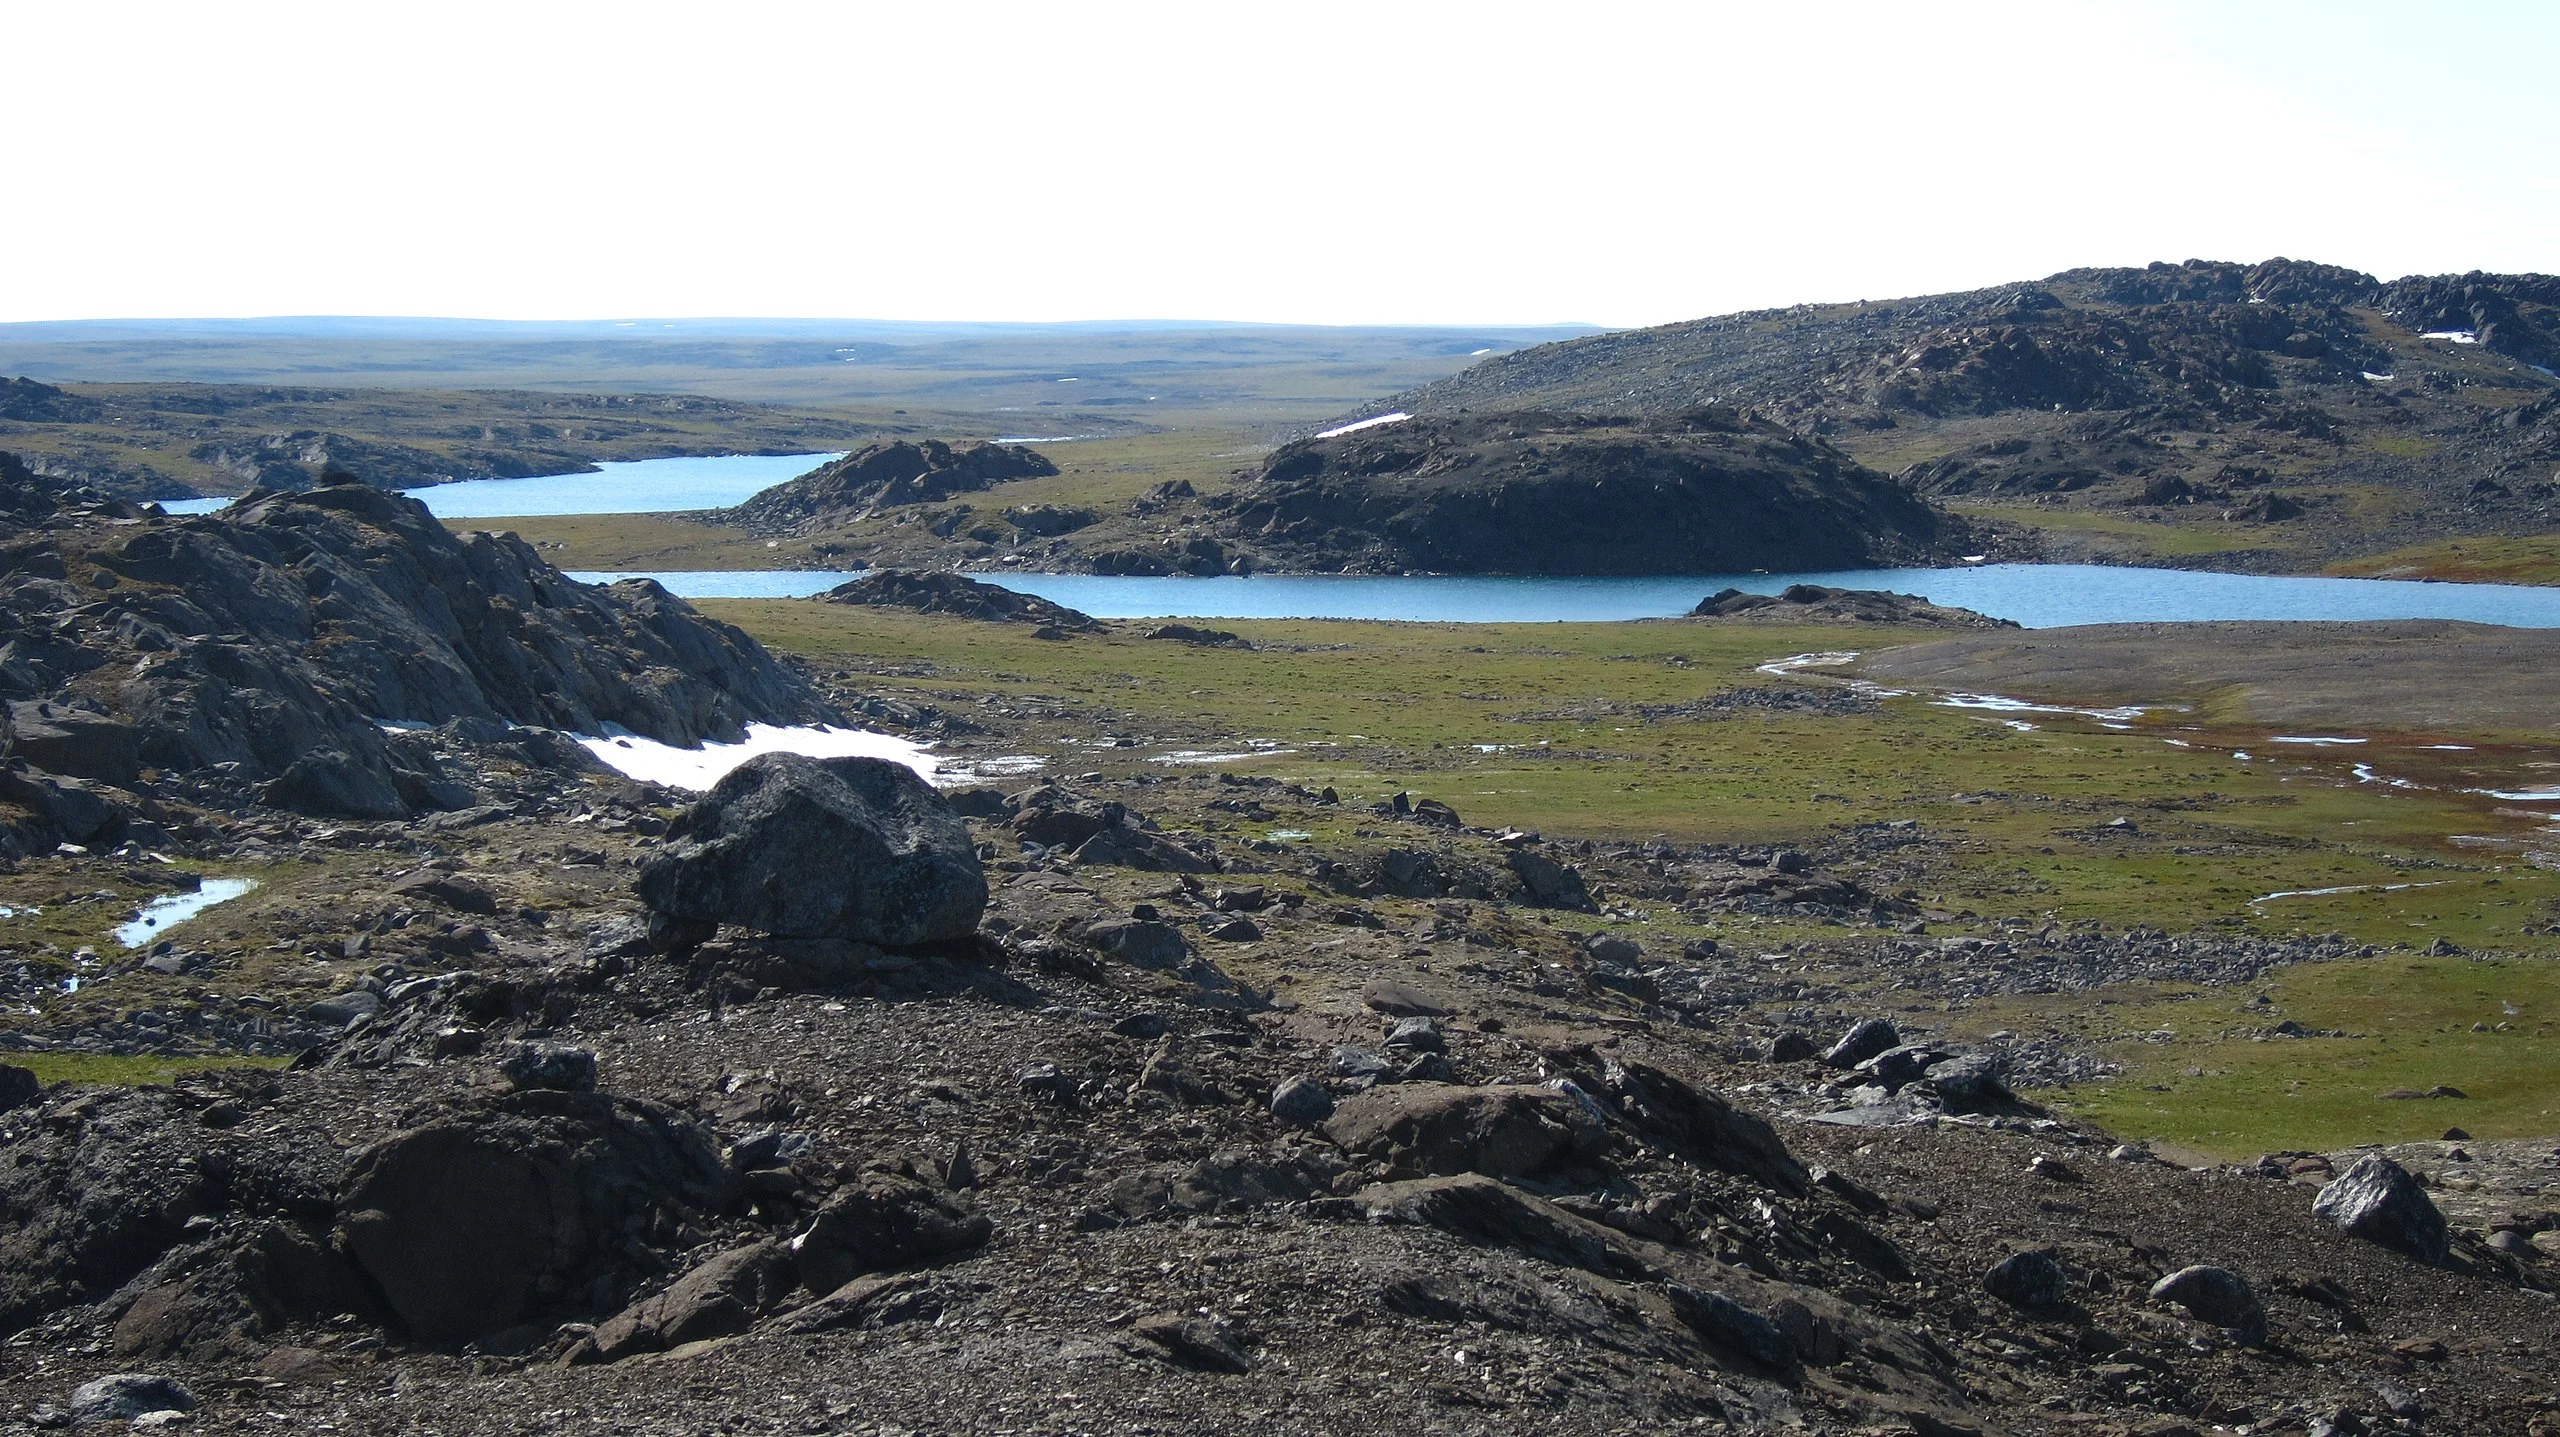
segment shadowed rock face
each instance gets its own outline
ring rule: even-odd
[[[973,933],[987,898],[986,881],[966,826],[939,795],[906,765],[859,757],[818,760],[779,752],[757,756],[730,773],[671,827],[668,848],[649,861],[639,880],[640,897],[656,912],[695,922],[724,923],[786,938],[839,938],[897,948],[960,940]]]
[[[607,1292],[637,1279],[625,1241],[632,1225],[721,1207],[735,1197],[735,1181],[700,1128],[684,1116],[644,1103],[592,1094],[533,1092],[506,1099],[489,1111],[466,1114],[388,1138],[356,1157],[341,1202],[342,1246],[380,1292],[400,1325],[427,1342],[459,1340],[495,1333],[569,1302],[592,1309]]]
[[[918,443],[900,440],[867,446],[795,479],[762,491],[738,506],[705,514],[713,522],[738,524],[760,533],[799,533],[858,518],[885,507],[935,502],[960,493],[979,491],[1007,481],[1057,474],[1057,466],[1037,452],[1023,446],[975,442],[953,445],[935,439]]]
[[[1638,574],[1853,567],[1915,560],[1935,552],[1954,521],[1826,444],[1729,410],[1705,409],[1648,421],[1529,412],[1502,415],[1427,417],[1285,446],[1272,455],[1259,479],[1239,494],[1221,533],[1268,567],[1536,574]]]
[[[184,519],[147,516],[115,502],[70,508],[32,482],[7,484],[10,517],[0,519],[0,698],[49,701],[61,751],[105,754],[93,778],[127,782],[133,763],[181,773],[229,763],[270,802],[311,812],[385,818],[468,802],[469,790],[440,770],[431,749],[384,734],[380,720],[499,721],[594,733],[615,725],[672,744],[739,738],[745,722],[806,723],[835,717],[807,686],[739,630],[709,620],[647,580],[600,588],[570,581],[513,536],[450,533],[415,500],[345,481],[298,495],[251,494],[221,513]]]

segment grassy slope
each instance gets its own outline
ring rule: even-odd
[[[2544,1013],[2560,942],[2518,931],[2560,915],[2560,874],[2454,846],[2451,837],[2517,829],[2486,801],[2448,792],[2394,792],[2344,781],[2344,761],[2307,754],[2238,765],[2226,753],[2171,747],[2155,732],[2043,726],[2029,732],[1904,698],[1869,716],[1768,715],[1646,723],[1629,708],[1772,683],[1752,666],[1785,653],[1890,642],[1876,631],[1750,629],[1687,624],[1458,626],[1313,622],[1231,623],[1262,646],[1250,653],[1120,637],[1045,643],[1014,627],[783,601],[731,601],[704,605],[780,647],[877,677],[880,690],[965,710],[984,695],[1062,715],[1024,746],[1071,770],[1148,770],[1145,756],[1170,747],[1234,750],[1258,739],[1290,750],[1230,764],[1371,800],[1403,788],[1452,802],[1471,823],[1534,826],[1553,834],[1708,841],[1802,841],[1857,822],[1910,817],[1944,841],[1945,858],[1920,900],[1943,916],[1935,932],[1993,932],[2000,917],[2284,934],[2337,931],[2384,948],[2445,938],[2466,948],[2515,954],[2502,965],[2402,956],[2286,972],[2275,987],[2284,1013],[2311,1028],[2346,1028],[2360,1037],[2274,1045],[2227,1037],[2238,992],[2185,999],[2149,988],[1985,1005],[1929,1020],[1965,1032],[2054,1018],[2115,1049],[2133,1067],[2123,1080],[2063,1099],[2124,1130],[2219,1152],[2430,1136],[2452,1118],[2485,1137],[2550,1132],[2547,1036],[2468,1033],[2487,993]],[[1694,929],[1666,910],[1647,940],[1704,932],[1754,945],[1837,938],[1838,929],[1736,918]],[[2441,886],[2251,904],[2271,891],[2415,881]],[[2382,1089],[2443,1083],[2475,1093],[2468,1104],[2381,1102]],[[2165,1007],[2185,1016],[2173,1041],[2143,1041]],[[1890,974],[1845,979],[1895,1004]],[[1349,842],[1366,815],[1347,811],[1326,839]],[[2136,836],[2114,837],[2099,826],[2119,814],[2137,820]],[[1134,751],[1089,746],[1113,733],[1142,740]],[[2250,734],[2201,729],[2236,744]]]
[[[2560,535],[2536,535],[2512,538],[2478,537],[2422,545],[2334,564],[2327,572],[2346,576],[2430,579],[2470,582],[2547,585],[2560,584]]]

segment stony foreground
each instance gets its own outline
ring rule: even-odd
[[[55,1086],[6,1113],[0,1410],[22,1428],[70,1418],[76,1387],[119,1372],[180,1383],[197,1430],[982,1432],[1807,1430],[1824,1432],[2535,1431],[2549,1400],[2546,1218],[2470,1204],[2442,1247],[2415,1257],[2313,1215],[2325,1160],[2191,1171],[2051,1119],[2007,1096],[1996,1067],[1879,1029],[1771,1039],[1646,992],[1642,955],[1567,941],[1539,918],[1579,900],[1574,852],[1402,817],[1439,870],[1308,880],[1249,851],[1188,848],[1136,810],[1055,786],[960,795],[992,893],[972,938],[901,950],[651,918],[626,879],[598,881],[575,907],[529,852],[574,832],[622,864],[676,862],[718,824],[653,839],[621,820],[492,819],[459,838],[391,825],[339,835],[374,843],[412,921],[329,963],[368,997],[288,1071],[228,1070],[139,1091]],[[1791,854],[1728,871],[1809,899],[1862,900]],[[412,930],[480,913],[489,944],[463,959],[408,945]],[[1152,799],[1306,805],[1322,796],[1204,781]],[[380,890],[304,916],[313,937],[383,909]],[[254,965],[217,956],[198,972],[214,988]],[[1402,900],[1395,885],[1474,896]]]

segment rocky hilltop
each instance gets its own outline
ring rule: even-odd
[[[2479,273],[2387,281],[2331,265],[2279,259],[2253,264],[2201,261],[2123,269],[2083,269],[1973,292],[1745,313],[1554,343],[1501,356],[1378,405],[1428,416],[1507,411],[1667,416],[1707,402],[1739,404],[1833,440],[1922,492],[2053,506],[2220,512],[2239,522],[2357,530],[2366,547],[2424,537],[2442,527],[2499,532],[2549,526],[2560,476],[2560,277]],[[2383,514],[2353,512],[2352,485],[2401,492],[2409,501]]]
[[[1647,420],[1535,411],[1431,415],[1285,445],[1233,490],[1201,496],[1182,485],[1142,503],[1154,540],[1132,543],[1114,526],[1077,535],[1094,572],[1135,574],[1214,573],[1265,570],[1374,573],[1639,574],[1875,566],[1917,562],[1961,541],[1962,525],[1831,445],[1756,416],[1713,406]]]
[[[902,440],[871,444],[792,480],[763,490],[741,505],[701,515],[713,522],[740,525],[760,534],[798,536],[858,522],[886,508],[934,503],[958,494],[982,491],[1007,481],[1055,475],[1059,470],[1044,456],[1026,447],[983,441],[948,442],[930,439],[913,442]]]
[[[520,747],[538,739],[508,724],[593,734],[620,728],[678,745],[739,736],[744,723],[818,721],[832,712],[752,640],[641,580],[602,589],[571,582],[512,536],[450,533],[420,503],[343,477],[302,495],[254,491],[218,514],[176,520],[91,491],[64,490],[0,455],[0,693],[10,701],[18,756],[63,779],[124,786],[148,770],[306,812],[385,817],[472,803],[469,773],[442,758],[455,736],[396,732],[459,721],[484,738]],[[40,833],[48,801],[22,792],[22,829]]]

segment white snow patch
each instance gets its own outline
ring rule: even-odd
[[[1355,432],[1408,420],[1413,417],[1408,413],[1399,411],[1377,416],[1319,432],[1314,437],[1320,439],[1336,437]]]
[[[2407,779],[2380,774],[2368,763],[2356,763],[2351,770],[2360,783],[2378,783],[2391,787],[2418,791],[2424,786]]]
[[[2435,882],[2352,885],[2295,890],[2278,891],[2250,900],[2251,906],[2281,899],[2304,897],[2316,897],[2369,892],[2391,892],[2446,885],[2453,880],[2440,880]]]
[[[2503,801],[2516,802],[2560,802],[2560,786],[2539,787],[2509,790],[2476,790],[2472,791]]]
[[[2131,721],[2139,718],[2153,706],[2136,705],[2113,708],[2082,708],[2044,704],[1999,695],[1964,693],[1951,693],[1932,700],[1933,705],[1961,709],[2000,712],[2057,714],[2079,716],[2102,720]]]
[[[2466,330],[2426,331],[2420,336],[2425,339],[2448,341],[2452,343],[2466,345],[2477,343],[2476,331]]]
[[[2374,382],[2389,382],[2396,378],[2395,374],[2361,371],[2363,380]]]
[[[2270,742],[2280,744],[2318,746],[2337,746],[2360,745],[2368,742],[2367,738],[2328,736],[2271,736]]]
[[[744,741],[736,743],[706,743],[696,749],[684,749],[632,734],[601,737],[577,736],[577,741],[609,766],[635,780],[695,791],[707,790],[745,760],[762,753],[789,752],[813,757],[872,756],[904,764],[929,781],[966,782],[966,773],[944,780],[939,762],[923,745],[882,733],[825,726],[789,727],[749,723]]]

